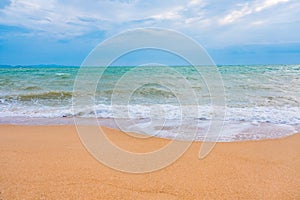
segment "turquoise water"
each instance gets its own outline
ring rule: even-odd
[[[181,87],[175,80],[179,79],[178,74],[190,83],[190,88],[186,88],[187,94],[192,89],[197,96],[199,120],[204,122],[211,119],[210,102],[210,93],[204,81],[193,67],[185,66],[172,67],[173,71],[163,69],[158,66],[148,67],[111,67],[107,68],[99,81],[95,95],[95,106],[87,107],[77,113],[73,113],[72,106],[73,86],[79,67],[57,66],[0,66],[0,123],[19,123],[16,119],[25,118],[32,118],[59,119],[65,117],[86,117],[111,118],[122,116],[138,119],[152,118],[157,119],[164,118],[175,121],[181,118],[180,105],[176,96],[170,89],[159,84],[153,83],[146,84],[133,90],[130,86],[136,81],[147,77],[168,81],[176,87]],[[263,130],[273,137],[285,135],[299,131],[300,119],[300,65],[258,65],[254,66],[217,66],[224,83],[226,110],[225,125],[248,140],[250,136],[246,136],[254,126],[258,130]],[[118,113],[112,112],[112,95],[130,93],[132,94],[126,105],[119,105]],[[100,68],[92,68],[87,76],[96,76]],[[164,113],[154,111],[158,106]],[[257,138],[269,138],[267,134]],[[125,76],[130,72],[138,68],[129,76]],[[274,127],[270,131],[267,127]],[[117,87],[118,82],[123,84]],[[89,94],[75,94],[79,95],[91,95]],[[240,124],[244,124],[241,129]],[[190,112],[198,112],[194,110]]]

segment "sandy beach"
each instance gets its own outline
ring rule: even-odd
[[[95,160],[85,149],[81,143],[74,126],[70,125],[52,126],[36,126],[0,125],[0,199],[300,199],[300,145],[300,133],[295,135],[280,139],[257,141],[225,143],[218,143],[208,157],[202,160],[197,159],[200,146],[200,142],[194,142],[181,158],[171,165],[161,170],[152,173],[140,174],[132,174],[120,172],[109,168]],[[136,152],[145,152],[159,148],[170,141],[156,138],[144,139],[133,138],[119,131],[106,128],[109,138],[123,148]]]

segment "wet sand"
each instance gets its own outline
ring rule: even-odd
[[[81,143],[74,126],[70,125],[52,126],[34,126],[0,125],[0,199],[300,199],[300,133],[285,138],[269,140],[225,143],[218,143],[210,154],[203,160],[197,159],[201,142],[194,142],[188,150],[173,164],[156,172],[143,174],[132,174],[116,171],[100,163],[89,154]],[[133,138],[119,131],[105,128],[109,138],[120,147],[130,151],[139,152],[146,152],[154,150],[167,144],[170,140],[157,138],[143,139]]]

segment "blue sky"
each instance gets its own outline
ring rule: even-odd
[[[240,0],[205,0],[179,1],[171,0],[167,1],[153,0],[70,0],[0,0],[0,64],[22,65],[37,64],[50,64],[79,65],[92,49],[100,42],[118,33],[132,28],[151,27],[158,27],[172,29],[183,33],[193,38],[205,48],[217,64],[300,64],[300,0],[254,0],[250,1]]]

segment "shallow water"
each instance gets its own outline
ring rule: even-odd
[[[210,92],[204,80],[195,68],[187,66],[178,66],[169,68],[162,68],[158,66],[149,67],[110,67],[105,70],[93,95],[88,91],[73,94],[73,87],[79,67],[53,66],[0,66],[0,123],[27,124],[63,124],[73,123],[70,117],[83,118],[89,118],[96,117],[100,120],[118,118],[126,122],[121,129],[135,130],[149,134],[154,134],[161,137],[176,137],[185,139],[189,137],[189,130],[197,128],[196,140],[203,140],[211,122],[213,115]],[[218,69],[222,77],[224,84],[226,108],[220,108],[225,110],[224,127],[219,138],[211,137],[212,140],[228,141],[258,139],[280,137],[300,131],[300,65],[257,65],[255,66],[219,66]],[[83,106],[74,113],[72,107],[72,96],[92,96],[95,104]],[[180,102],[177,95],[172,91],[172,87],[179,88],[186,98],[184,103]],[[87,75],[87,81],[99,73],[99,69],[104,70],[104,68],[91,68]],[[115,97],[124,94],[131,94],[130,99],[122,101]],[[146,84],[133,88],[141,79],[150,81]],[[182,86],[178,80],[188,81],[189,87]],[[109,123],[108,126],[117,127],[116,123]],[[191,92],[196,93],[196,98],[192,98]],[[203,70],[209,70],[208,66]],[[167,83],[167,88],[163,83]]]

